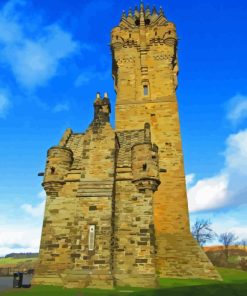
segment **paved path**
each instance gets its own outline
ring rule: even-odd
[[[7,289],[12,287],[13,285],[13,278],[12,276],[10,277],[0,277],[0,291],[3,291]]]
[[[9,276],[5,277],[0,277],[0,292],[8,289],[13,287],[13,276]],[[31,283],[32,275],[24,274],[23,279],[23,285],[27,285]]]

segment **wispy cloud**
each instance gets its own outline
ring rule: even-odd
[[[46,195],[44,190],[43,190],[37,194],[38,198],[42,201],[35,205],[29,204],[25,204],[21,205],[21,209],[25,211],[26,213],[32,217],[43,217],[44,213],[45,203],[45,197]]]
[[[109,70],[104,71],[100,71],[92,68],[84,71],[78,76],[75,82],[75,86],[78,87],[88,84],[90,81],[94,80],[98,80],[102,81],[107,79],[112,76],[111,75]]]
[[[7,65],[13,73],[16,80],[21,86],[29,89],[33,89],[39,86],[44,85],[53,77],[57,74],[59,65],[63,60],[67,59],[77,52],[80,48],[79,43],[75,41],[70,33],[66,31],[57,24],[44,24],[44,20],[34,23],[34,17],[27,18],[27,14],[25,14],[26,1],[9,1],[0,12],[0,61],[2,65]],[[28,28],[32,27],[32,31]],[[39,19],[41,18],[37,15]]]
[[[9,108],[11,104],[10,105],[10,101],[7,93],[5,90],[1,90],[0,88],[0,118],[5,118],[7,114]]]
[[[195,180],[195,174],[191,173],[193,174],[187,174],[186,177],[186,183],[188,189],[194,182]]]
[[[21,207],[25,212],[33,217],[42,217],[44,213],[45,201],[42,201],[42,202],[35,206],[34,206],[30,204],[23,204]]]
[[[54,106],[56,107],[53,108],[53,112],[56,113],[64,112],[65,111],[69,111],[70,109],[69,104],[67,103],[60,103]]]
[[[235,125],[236,125],[244,121],[247,117],[247,96],[241,95],[242,94],[238,94],[231,98],[227,104],[227,119],[232,123]]]
[[[238,132],[238,133],[230,135],[227,140],[227,147],[225,152],[226,166],[227,169],[232,171],[232,172],[240,174],[247,177],[247,129],[243,130]]]

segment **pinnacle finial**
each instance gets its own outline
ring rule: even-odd
[[[104,92],[104,98],[108,98],[108,93],[106,92]]]
[[[140,12],[144,12],[144,5],[142,0],[141,1],[140,8]]]
[[[101,93],[97,92],[96,97],[98,100],[100,98],[100,94]]]
[[[126,18],[126,13],[124,9],[122,12],[122,18]]]
[[[135,16],[139,16],[139,11],[138,6],[135,6],[134,13]]]
[[[132,8],[130,6],[128,13],[128,17],[132,17]]]
[[[153,15],[157,15],[157,11],[155,6],[153,6],[152,13]]]
[[[162,15],[164,15],[163,9],[161,5],[160,7],[159,14]]]

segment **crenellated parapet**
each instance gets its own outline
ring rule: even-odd
[[[171,22],[167,20],[161,7],[158,13],[155,7],[151,11],[148,5],[145,9],[142,3],[140,9],[137,6],[134,11],[130,8],[127,15],[123,12],[119,25],[113,29],[112,34],[112,40],[111,44],[113,49],[116,50],[120,49],[122,47],[131,47],[136,46],[143,47],[143,45],[150,46],[157,44],[164,44],[168,46],[175,46],[177,43],[177,38],[176,29],[175,25]],[[145,41],[141,36],[146,32]]]

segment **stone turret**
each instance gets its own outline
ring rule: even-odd
[[[150,125],[146,122],[144,131],[145,137],[145,142],[136,144],[132,146],[131,154],[132,164],[133,183],[137,186],[139,192],[145,191],[145,189],[149,189],[153,191],[153,192],[157,190],[159,183],[160,185],[159,175],[158,152],[158,147],[154,144],[151,143],[150,134]]]
[[[58,146],[54,146],[56,147],[52,147],[48,150],[47,157],[46,168],[44,178],[43,184],[42,184],[48,196],[49,195],[56,195],[64,183],[64,179],[68,172],[73,162],[73,152],[69,148]]]

